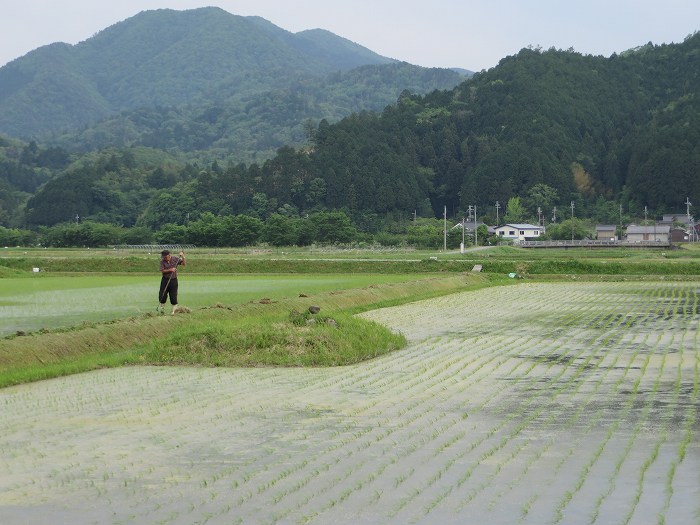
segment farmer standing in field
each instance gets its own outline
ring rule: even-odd
[[[172,315],[175,315],[178,303],[177,296],[178,289],[177,268],[178,265],[186,266],[186,261],[184,252],[180,251],[178,257],[173,257],[167,249],[161,252],[160,270],[162,275],[159,294],[159,312],[163,314],[166,301],[169,294],[172,310]]]

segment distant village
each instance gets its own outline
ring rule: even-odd
[[[664,214],[662,220],[643,225],[631,224],[624,227],[612,224],[599,224],[595,226],[595,232],[592,238],[574,240],[541,240],[545,233],[546,229],[544,225],[535,225],[527,223],[511,223],[496,227],[486,225],[489,236],[494,236],[501,240],[508,241],[522,247],[534,248],[538,247],[597,246],[652,246],[665,247],[677,243],[696,242],[700,237],[700,224],[695,223],[692,216],[685,214]],[[464,227],[466,232],[473,232],[473,225],[466,223]],[[455,227],[462,227],[461,223]]]

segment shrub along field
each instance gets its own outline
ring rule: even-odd
[[[407,341],[406,347],[365,362],[339,367],[254,368],[130,366],[102,370],[0,389],[0,450],[0,509],[5,524],[92,523],[369,523],[600,524],[697,523],[700,514],[699,341],[700,280],[547,282],[508,280],[518,286],[483,287],[485,277],[459,275],[412,283],[388,284],[335,294],[318,294],[323,312],[354,312],[376,305],[388,307],[360,314],[362,320],[387,327]],[[189,330],[191,318],[184,316],[143,318],[133,322],[162,339],[148,351],[179,346],[173,330]],[[287,316],[294,301],[200,310],[201,330],[212,318],[235,319],[244,309]],[[107,339],[110,327],[119,326],[127,339],[138,333],[123,322],[80,330],[39,335],[59,349],[63,337],[90,332]],[[217,341],[225,321],[206,334]],[[436,297],[407,303],[409,297],[432,293]],[[439,296],[458,282],[465,291]],[[223,345],[239,345],[233,332]]]

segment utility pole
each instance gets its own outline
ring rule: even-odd
[[[477,220],[477,214],[476,209],[477,209],[476,205],[473,206],[474,216],[474,245],[477,246],[478,244]]]
[[[496,227],[500,226],[499,225],[499,212],[501,205],[500,207],[499,201],[496,201],[495,205],[496,213]]]
[[[468,213],[467,220],[471,222],[473,210],[473,206],[472,205],[468,205]]]
[[[575,204],[572,200],[570,206],[571,206],[571,210],[572,230],[572,235],[571,239],[573,243],[574,239],[574,212]]]
[[[537,210],[538,216],[538,224],[540,227],[544,227],[542,215],[542,211],[541,207],[538,206]]]
[[[648,235],[647,210],[647,206],[645,206],[644,209],[644,230],[643,238],[644,240],[648,240]]]
[[[463,215],[462,220],[462,238],[461,249],[461,253],[464,253],[465,241],[465,219]]]
[[[619,206],[620,226],[620,240],[622,240],[623,234],[623,227],[622,216],[623,208],[621,203]]]
[[[687,223],[691,230],[690,233],[689,241],[693,241],[695,237],[695,226],[694,226],[692,218],[690,214],[690,208],[692,204],[689,199],[689,197],[687,197],[685,202],[687,210]]]
[[[447,250],[447,230],[446,211],[446,204],[444,207],[444,242],[443,244],[445,253]]]
[[[555,223],[556,223],[556,214],[557,210],[556,206],[553,207],[553,211],[552,222]]]

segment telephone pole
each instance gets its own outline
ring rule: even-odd
[[[444,218],[444,242],[443,244],[445,253],[447,250],[447,230],[446,211],[446,204],[444,207],[444,214],[443,212]]]
[[[621,240],[623,237],[623,221],[622,217],[623,209],[622,204],[619,205],[620,226],[620,234],[619,239]]]
[[[575,204],[572,200],[570,205],[571,207],[571,213],[572,231],[572,235],[571,239],[573,243],[574,239],[574,212]]]
[[[695,233],[696,233],[692,218],[690,214],[690,208],[692,204],[689,199],[689,197],[687,197],[685,202],[687,210],[687,223],[690,228],[689,237],[689,242],[695,240]]]

